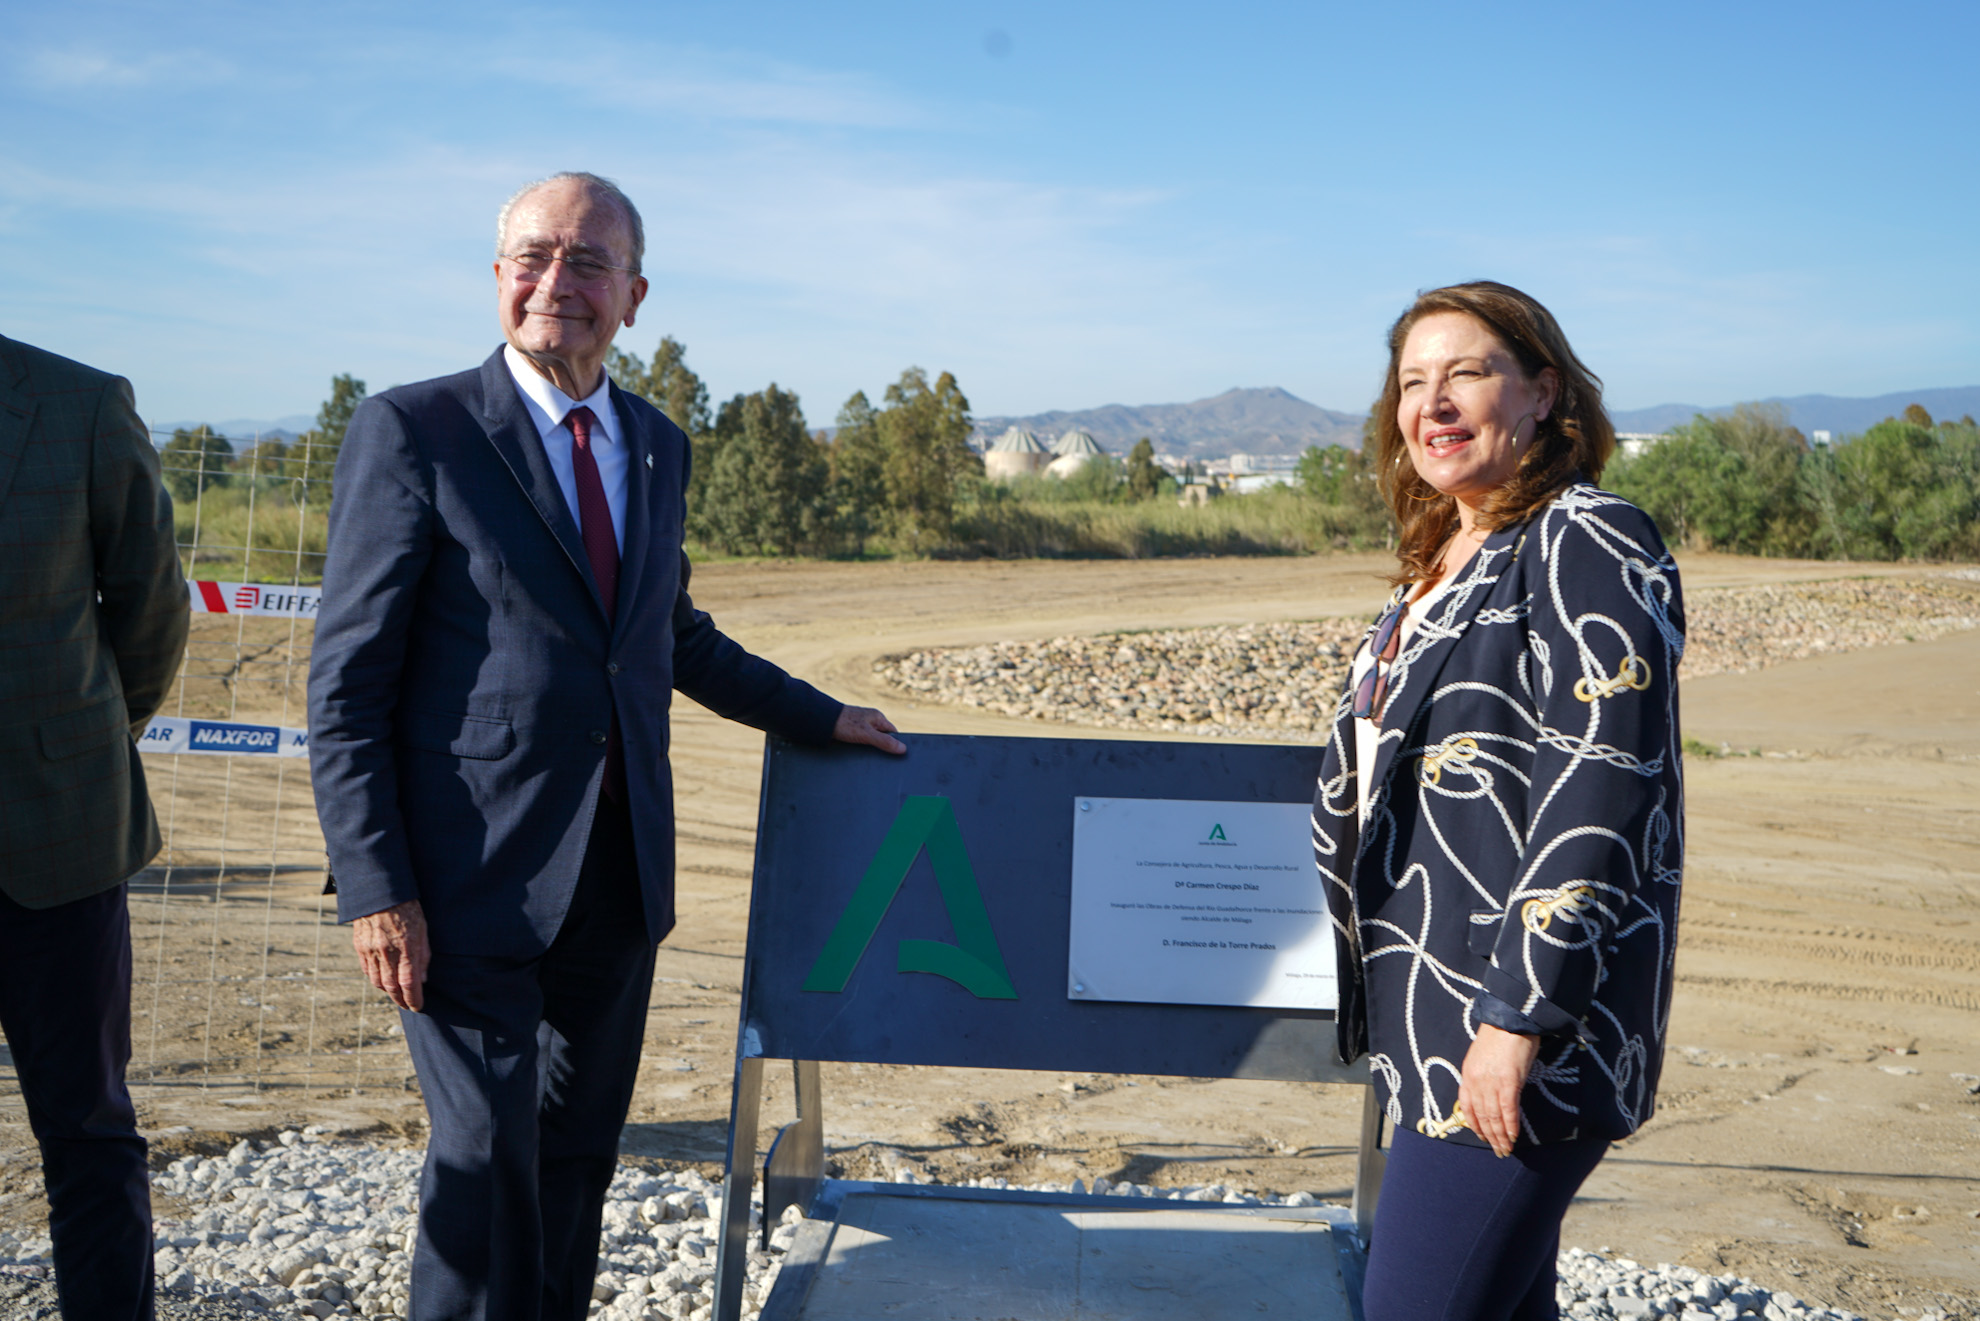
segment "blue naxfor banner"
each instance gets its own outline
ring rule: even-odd
[[[213,721],[172,717],[154,717],[137,744],[139,751],[160,754],[250,755],[284,757],[308,757],[308,731],[304,729],[236,722]]]

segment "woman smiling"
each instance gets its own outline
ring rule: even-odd
[[[1552,1318],[1560,1218],[1610,1142],[1632,1133],[1651,1113],[1667,1024],[1683,844],[1676,680],[1684,627],[1677,570],[1646,514],[1594,485],[1615,445],[1598,384],[1543,306],[1506,285],[1480,281],[1423,293],[1390,330],[1388,375],[1376,415],[1377,472],[1401,530],[1396,591],[1359,650],[1326,750],[1314,811],[1315,844],[1340,944],[1342,1059],[1368,1054],[1375,1087],[1396,1130],[1373,1227],[1364,1299],[1367,1318]]]

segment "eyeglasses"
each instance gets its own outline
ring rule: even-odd
[[[1407,595],[1396,598],[1378,620],[1368,646],[1375,660],[1357,686],[1352,707],[1352,716],[1361,719],[1375,718],[1386,696],[1388,667],[1398,656],[1400,640],[1400,627],[1406,607]]]
[[[553,263],[562,262],[567,275],[581,287],[594,288],[605,286],[613,273],[638,273],[635,267],[615,266],[586,255],[571,255],[535,250],[498,255],[510,262],[517,268],[519,277],[532,282],[547,275]]]

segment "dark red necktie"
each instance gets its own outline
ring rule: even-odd
[[[591,432],[597,418],[588,407],[579,406],[566,415],[574,438],[573,462],[582,540],[590,561],[608,621],[615,619],[616,591],[620,557],[609,506],[591,443]],[[608,737],[604,790],[614,801],[625,801],[625,778],[619,724],[615,709]]]
[[[591,443],[591,431],[597,420],[589,407],[579,406],[566,415],[574,437],[573,463],[582,538],[608,619],[615,617],[616,588],[620,557],[609,506]]]

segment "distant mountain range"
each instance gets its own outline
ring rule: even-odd
[[[1364,415],[1321,408],[1277,387],[1236,389],[1189,403],[1130,406],[1114,404],[1086,410],[1054,411],[1021,417],[993,416],[974,419],[977,444],[987,444],[1012,425],[1026,427],[1048,443],[1075,426],[1089,431],[1108,452],[1124,455],[1141,436],[1149,436],[1158,452],[1201,460],[1235,453],[1294,456],[1311,446],[1358,446]],[[1838,437],[1859,432],[1917,402],[1938,420],[1980,414],[1980,386],[1913,390],[1866,398],[1807,395],[1761,401],[1785,408],[1790,424],[1807,433],[1825,429]],[[1610,413],[1618,432],[1659,433],[1701,414],[1714,415],[1731,411],[1732,406],[1661,405]],[[237,441],[275,438],[287,441],[314,424],[314,415],[292,415],[274,419],[230,419],[211,423],[219,433]],[[176,428],[198,426],[196,421],[150,423],[159,444]]]
[[[202,424],[210,425],[216,433],[236,443],[236,449],[242,448],[241,441],[252,445],[257,439],[291,441],[303,431],[315,425],[314,415],[289,415],[272,421],[264,419],[234,419],[210,422],[195,420],[146,423],[154,435],[154,442],[162,445],[175,429],[192,429]]]
[[[1297,455],[1311,445],[1358,446],[1365,415],[1334,411],[1313,405],[1280,388],[1235,389],[1190,403],[1139,406],[1109,405],[1089,410],[1047,412],[1023,417],[980,417],[975,420],[977,444],[988,444],[1013,424],[1033,431],[1048,444],[1067,429],[1087,429],[1107,451],[1122,455],[1143,435],[1150,437],[1157,452],[1202,459],[1238,452],[1260,455]],[[1913,390],[1866,398],[1808,395],[1764,400],[1785,408],[1790,424],[1807,433],[1823,429],[1838,437],[1858,433],[1917,402],[1938,420],[1980,414],[1980,386]],[[1699,415],[1729,413],[1735,405],[1664,404],[1646,408],[1612,411],[1611,418],[1619,433],[1659,433]]]
[[[1775,397],[1760,402],[1783,406],[1791,424],[1805,434],[1818,430],[1829,431],[1836,437],[1860,432],[1888,417],[1900,415],[1908,404],[1918,403],[1937,420],[1980,414],[1980,386],[1904,391],[1870,398],[1849,398],[1815,394],[1789,398]],[[1733,406],[1701,407],[1684,404],[1665,404],[1642,409],[1611,411],[1611,420],[1619,432],[1659,433],[1701,414],[1714,415],[1730,412]]]
[[[1358,445],[1363,415],[1332,411],[1307,402],[1280,388],[1235,388],[1218,395],[1188,403],[1130,406],[1114,404],[1086,410],[1049,412],[1023,417],[979,417],[975,421],[978,444],[988,444],[1014,424],[1032,431],[1048,444],[1068,429],[1083,428],[1107,451],[1124,455],[1142,435],[1149,437],[1158,453],[1201,459],[1236,453],[1294,456],[1311,446]]]

